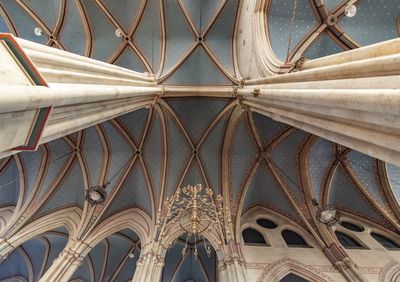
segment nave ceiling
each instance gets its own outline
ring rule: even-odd
[[[41,234],[33,234],[0,265],[1,279],[18,276],[22,279],[34,281],[50,267],[49,263],[61,252],[71,234],[82,236],[121,212],[137,208],[154,224],[157,211],[176,188],[187,184],[200,183],[223,195],[231,205],[237,241],[241,241],[240,228],[241,216],[255,206],[262,206],[289,218],[310,234],[316,231],[309,209],[313,198],[321,205],[335,205],[342,213],[357,216],[398,235],[400,224],[400,169],[352,150],[242,108],[234,99],[210,98],[164,98],[148,109],[142,109],[42,145],[36,152],[25,152],[0,160],[0,235],[11,233],[65,211],[75,215],[67,227],[55,226]],[[0,32],[11,32],[20,37],[141,72],[153,73],[160,84],[183,86],[237,85],[245,74],[240,72],[235,56],[235,30],[237,11],[240,4],[238,0],[187,0],[169,1],[53,0],[0,0]],[[298,1],[296,28],[289,58],[302,54],[312,59],[393,38],[399,35],[400,23],[396,1],[386,0],[378,1],[362,0],[355,2],[359,10],[357,16],[350,19],[342,16],[346,1],[304,1]],[[106,237],[91,251],[72,279],[88,281],[102,278],[128,280],[132,275],[140,248],[138,235],[124,229]],[[291,1],[269,0],[267,27],[272,50],[280,61],[285,61],[290,30]],[[106,184],[108,196],[104,204],[92,208],[85,199],[85,190],[93,186]],[[328,28],[324,22],[330,13],[338,15],[338,23]],[[45,32],[38,38],[32,31],[37,25]],[[45,256],[38,256],[32,245],[42,247]],[[164,275],[169,278],[177,274],[181,266]],[[115,36],[116,28],[123,32],[121,39]],[[19,264],[18,268],[10,268],[8,263]],[[188,261],[183,260],[174,262],[180,266]],[[132,249],[136,254],[134,259],[129,258]],[[95,260],[100,256],[104,257],[102,261]],[[208,277],[216,274],[202,273]]]

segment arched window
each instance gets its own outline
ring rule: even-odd
[[[339,241],[342,246],[347,249],[367,249],[359,243],[354,239],[347,235],[341,232],[337,231],[336,230],[335,234]]]
[[[280,282],[307,282],[309,281],[295,274],[291,273],[290,273],[280,280]]]
[[[392,250],[400,250],[400,246],[394,242],[390,239],[382,235],[375,233],[371,233],[371,236],[383,246],[387,249]]]
[[[256,221],[258,225],[259,225],[265,228],[269,229],[273,229],[277,227],[278,225],[276,223],[272,221],[267,219],[261,218]]]
[[[257,245],[268,246],[262,234],[255,230],[251,228],[246,228],[248,229],[243,230],[242,234],[243,238],[245,244],[253,245]]]
[[[282,231],[282,236],[286,243],[288,247],[310,247],[307,243],[300,235],[293,231],[289,230],[286,230]]]
[[[361,226],[356,225],[352,223],[346,221],[342,221],[341,223],[340,221],[340,225],[341,225],[347,229],[352,230],[350,231],[360,232],[364,231],[364,228]]]

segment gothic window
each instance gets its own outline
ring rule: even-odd
[[[347,249],[365,249],[365,247],[363,246],[357,241],[351,237],[341,232],[337,231],[336,230],[335,234],[339,241],[342,246]]]
[[[277,227],[278,225],[274,222],[270,220],[262,218],[256,221],[258,225],[259,225],[264,228],[271,229],[273,229]]]
[[[346,221],[342,221],[341,223],[340,221],[340,225],[341,225],[347,229],[348,229],[355,232],[360,232],[364,231],[364,228],[361,226],[356,225],[352,223]]]
[[[309,281],[295,274],[291,273],[290,273],[280,280],[280,282],[307,282]]]
[[[257,245],[268,246],[262,234],[254,229],[250,228],[248,228],[242,231],[242,233],[243,239],[245,244],[252,245]]]
[[[289,230],[285,230],[283,231],[282,232],[282,236],[288,247],[310,247],[307,243],[300,235],[293,231]]]
[[[371,236],[383,246],[387,249],[392,250],[400,250],[400,246],[394,242],[390,239],[382,235],[375,233],[371,233]]]

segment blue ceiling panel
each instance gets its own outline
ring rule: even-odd
[[[221,175],[222,157],[221,155],[224,135],[228,119],[229,119],[229,112],[225,114],[213,128],[200,148],[200,156],[202,160],[205,169],[210,181],[210,184],[215,192],[216,193],[222,193],[221,184]]]
[[[33,220],[51,212],[62,208],[74,206],[80,207],[82,210],[84,205],[85,190],[83,177],[81,168],[79,162],[76,160],[73,166],[62,182],[47,200],[45,204],[40,208],[32,219]]]
[[[231,150],[232,150],[231,157],[232,161],[231,166],[231,170],[230,174],[232,183],[232,193],[233,199],[236,199],[238,193],[242,183],[245,179],[246,174],[249,172],[251,164],[257,159],[258,151],[251,134],[250,130],[247,125],[247,120],[244,114],[239,123],[234,136]]]
[[[135,0],[117,0],[119,1],[111,0],[101,0],[107,8],[110,11],[114,18],[116,18],[121,25],[125,32],[129,31],[134,21],[138,15],[139,10],[141,1]]]
[[[150,214],[152,213],[152,209],[149,192],[143,172],[141,165],[137,162],[129,174],[117,193],[114,199],[108,207],[106,211],[102,217],[106,218],[117,212],[133,206],[141,207],[145,210]]]
[[[47,239],[50,244],[50,247],[49,254],[47,258],[47,262],[43,273],[44,273],[50,268],[54,261],[58,257],[65,247],[67,243],[68,237],[64,235],[60,234],[54,234],[56,233],[51,234],[49,233],[43,236],[43,237]]]
[[[314,59],[339,53],[344,51],[344,49],[334,40],[326,33],[323,33],[322,35],[318,37],[316,41],[305,51],[304,56],[308,58],[309,59]]]
[[[204,190],[206,186],[206,183],[200,169],[200,167],[196,158],[194,158],[190,166],[183,179],[181,186],[181,188],[188,186],[186,185],[190,185],[201,184],[203,187]]]
[[[115,36],[115,28],[93,0],[81,0],[82,3],[88,15],[89,20],[92,33],[93,33],[93,45],[91,57],[95,59],[103,61],[107,61],[111,56],[116,49],[121,43],[121,39]]]
[[[232,83],[217,66],[211,59],[206,52],[203,47],[199,45],[193,52],[184,62],[165,82],[165,84],[178,85],[231,85]],[[208,70],[206,71],[199,71],[201,70]]]
[[[190,135],[192,140],[197,143],[214,120],[227,104],[230,100],[211,99],[203,98],[189,99],[171,99],[167,100],[170,105],[178,115],[179,119],[182,123]]]
[[[291,27],[291,20],[294,0],[273,0],[271,4],[268,19],[268,27],[272,49],[279,60],[284,61],[286,58]],[[301,40],[317,23],[316,17],[310,5],[310,0],[300,0],[297,5],[296,16],[294,28],[294,32],[293,41],[291,45],[292,50]]]
[[[204,30],[218,10],[218,9],[223,2],[222,0],[200,0],[202,1],[194,0],[181,0],[185,9],[188,11],[191,20],[199,33],[200,33],[200,30]]]
[[[164,68],[163,74],[170,71],[186,53],[195,42],[195,39],[189,25],[186,20],[182,11],[179,6],[177,1],[164,1],[164,5],[166,20],[166,37],[168,38],[166,46],[166,56]]]
[[[342,0],[323,0],[323,1],[331,12],[333,10],[342,2],[344,1]]]
[[[238,2],[237,0],[229,0],[221,13],[212,27],[212,28],[205,38],[205,41],[207,45],[216,56],[218,60],[224,67],[232,76],[234,75],[233,54],[233,38],[235,18]],[[218,1],[212,0],[216,3]]]
[[[397,19],[399,16],[399,2],[396,0],[361,0],[363,1],[358,1],[356,5],[358,9],[357,14],[353,17],[343,17],[339,20],[339,24],[347,34],[348,34],[356,41],[363,46],[391,39],[398,37],[397,24]]]
[[[127,166],[128,161],[132,158],[134,152],[132,146],[128,144],[126,139],[121,135],[120,131],[113,126],[111,122],[104,122],[103,125],[107,134],[110,143],[111,149],[111,166],[108,174],[107,181],[110,181],[110,188],[114,186],[116,182],[123,172]]]
[[[308,163],[308,169],[310,177],[311,184],[314,197],[317,201],[320,201],[322,195],[321,193],[325,183],[328,171],[333,164],[333,162],[335,155],[333,149],[333,143],[324,139],[320,138],[314,143],[311,149],[309,154]]]
[[[106,245],[104,240],[99,243],[90,251],[88,255],[93,263],[94,275],[94,281],[100,281],[101,273],[104,265],[103,265],[106,261],[107,256],[106,249]]]
[[[17,31],[19,37],[38,43],[42,44],[46,44],[48,38],[44,33],[41,37],[34,35],[34,28],[39,26],[17,3],[17,1],[13,0],[2,0],[1,3],[6,11],[12,19]]]
[[[244,199],[242,214],[248,209],[256,205],[263,205],[274,210],[279,212],[294,219],[299,218],[296,212],[283,191],[282,190],[270,171],[263,162],[257,169],[252,179]]]
[[[49,29],[53,30],[56,25],[57,20],[59,16],[61,7],[61,1],[59,0],[22,0],[22,3],[23,2],[29,6],[40,18],[44,20],[44,22]],[[47,7],[44,10],[43,7]]]
[[[301,201],[301,185],[300,181],[299,160],[299,155],[301,146],[308,134],[301,130],[297,130],[292,133],[276,146],[272,151],[272,160],[274,163],[274,168],[281,176],[284,180],[291,191],[299,202]]]
[[[42,274],[41,272],[45,257],[46,253],[46,247],[45,242],[43,239],[39,238],[34,238],[22,244],[22,248],[26,253],[30,259],[32,264],[33,276],[33,281],[38,281]]]
[[[387,163],[386,165],[387,169],[387,173],[388,177],[393,193],[395,196],[399,204],[400,204],[400,167]]]
[[[103,159],[104,155],[103,148],[100,138],[95,128],[96,127],[90,127],[84,131],[84,143],[82,146],[82,152],[86,159],[87,165],[89,169],[90,181],[90,187],[100,184],[100,175],[103,163]]]
[[[140,142],[145,128],[146,124],[148,118],[149,110],[145,108],[142,108],[127,114],[118,117],[118,120],[121,121],[125,128],[128,129],[130,136],[134,139],[136,143],[134,144],[139,145]]]
[[[114,63],[115,65],[126,68],[131,69],[135,71],[140,72],[142,73],[146,71],[146,67],[138,56],[133,50],[133,49],[128,46],[123,50],[123,51],[118,58]]]
[[[41,187],[38,197],[39,198],[48,190],[56,179],[60,174],[66,162],[71,156],[72,152],[72,148],[61,138],[55,140],[48,143],[47,144],[50,150],[50,161],[45,179]]]
[[[383,194],[382,189],[380,182],[378,178],[377,164],[375,159],[359,152],[353,150],[346,155],[347,162],[350,167],[355,174],[355,176],[361,184],[374,198],[378,203],[382,205],[386,205],[386,201]]]
[[[149,131],[147,139],[144,144],[143,157],[145,161],[151,181],[153,187],[153,191],[156,203],[157,203],[160,198],[161,194],[161,182],[163,163],[163,155],[164,150],[162,140],[162,131],[160,119],[158,112],[154,112],[153,120]]]
[[[42,147],[38,147],[40,148],[36,151],[31,151],[21,152],[20,156],[24,165],[24,170],[25,168],[24,174],[25,178],[27,181],[27,187],[26,185],[25,189],[24,201],[32,191],[34,187],[37,180],[38,175],[42,158]]]
[[[170,115],[166,113],[166,118],[168,134],[168,149],[170,153],[168,156],[168,165],[166,194],[165,195],[166,197],[170,196],[174,192],[177,187],[179,179],[183,171],[186,166],[191,154],[191,149],[187,141],[180,128],[178,128],[176,123]]]
[[[262,115],[256,112],[253,112],[252,115],[257,131],[264,146],[268,145],[273,141],[281,134],[290,128],[287,124],[281,123],[274,120],[268,117]]]
[[[1,189],[0,198],[0,207],[12,206],[16,206],[18,200],[20,183],[19,182],[19,174],[17,166],[13,159],[10,164],[1,171],[0,172],[0,185]]]
[[[10,33],[10,31],[6,22],[3,16],[2,15],[1,13],[0,16],[0,32],[3,33]]]
[[[341,166],[338,166],[335,171],[331,181],[330,189],[329,190],[328,203],[338,208],[342,208],[346,210],[365,217],[376,222],[380,224],[386,224],[386,221],[380,213],[372,206],[355,185]]]
[[[135,43],[146,58],[146,59],[152,67],[154,73],[156,73],[160,65],[161,57],[161,27],[160,18],[159,5],[157,0],[147,0],[146,7],[140,23],[136,30],[133,38]]]
[[[75,1],[66,1],[66,13],[64,21],[65,21],[63,27],[60,32],[60,39],[62,43],[66,48],[67,51],[75,53],[80,55],[84,55],[86,50],[86,36],[84,24],[83,20],[80,16],[80,12],[77,6]]]
[[[128,255],[129,251],[132,246],[128,241],[117,235],[112,235],[108,237],[107,238],[107,239],[110,245],[107,261],[106,269],[105,274],[103,280],[106,281],[110,281],[118,266],[123,262],[124,258]]]
[[[29,268],[27,263],[21,253],[19,249],[15,249],[7,258],[7,259],[0,264],[0,281],[7,280],[5,279],[16,277],[22,277],[28,281],[29,281]]]

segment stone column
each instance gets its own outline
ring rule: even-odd
[[[159,254],[150,249],[150,250],[145,248],[139,258],[137,262],[136,270],[134,276],[132,280],[134,282],[154,282],[161,281],[162,273],[164,265],[164,258]]]
[[[39,144],[47,142],[105,121],[140,108],[151,106],[163,92],[162,88],[156,85],[153,75],[143,74],[85,57],[13,37],[8,34],[1,34],[0,39],[0,54],[3,59],[0,69],[2,76],[0,92],[0,125],[2,129],[0,136],[0,159],[22,150],[35,150]],[[8,122],[9,118],[13,118],[13,123]]]
[[[246,81],[244,87],[236,88],[236,94],[240,101],[252,110],[277,120],[291,125],[321,137],[393,164],[400,164],[400,105],[400,50],[395,43],[399,44],[400,40],[396,39],[364,48],[350,51],[354,60],[343,60],[351,54],[346,52],[336,55],[336,61],[329,57],[319,60],[327,60],[327,66],[315,64],[312,68],[297,72]],[[373,54],[372,58],[366,57]]]
[[[335,268],[339,270],[346,280],[350,282],[358,281],[363,282],[369,281],[359,272],[356,264],[347,255],[342,248],[335,243],[332,243],[330,246],[323,249],[324,253],[331,262]]]
[[[69,281],[70,278],[79,267],[87,254],[91,249],[89,245],[81,241],[70,240],[64,249],[60,254],[57,259],[55,259],[52,265],[40,279],[39,282],[47,282],[58,281],[60,282]]]

